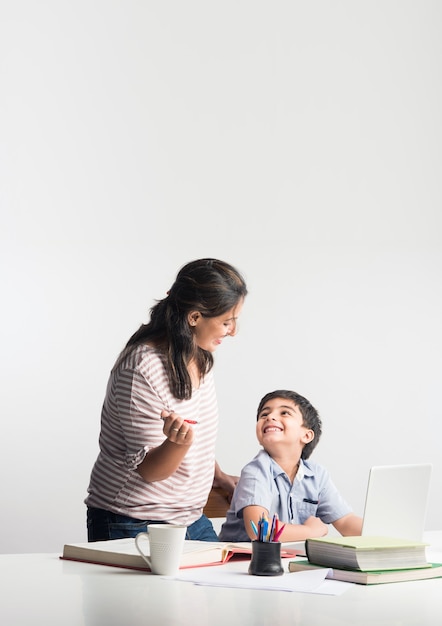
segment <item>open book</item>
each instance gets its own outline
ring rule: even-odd
[[[433,563],[429,563],[427,567],[414,569],[383,570],[366,572],[354,569],[347,569],[329,568],[325,578],[366,585],[419,580],[442,577],[442,564]],[[323,567],[311,563],[307,560],[289,561],[289,572],[295,572],[306,571],[314,569],[324,569]]]
[[[113,540],[94,542],[65,544],[61,559],[79,561],[146,571],[150,571],[148,566],[137,550],[134,538],[126,538]],[[250,558],[252,545],[248,542],[229,543],[186,540],[185,539],[180,568],[219,565],[226,562],[235,556],[246,558]],[[294,557],[297,553],[295,549],[290,549],[290,544],[282,544],[281,556]],[[148,554],[148,541],[145,548]]]

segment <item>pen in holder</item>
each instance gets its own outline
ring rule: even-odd
[[[280,525],[277,514],[274,514],[270,528],[268,520],[264,512],[258,522],[258,526],[251,520],[251,524],[253,531],[257,539],[252,541],[252,556],[249,568],[248,573],[253,575],[268,576],[277,576],[283,574],[283,569],[281,561],[281,544],[278,540],[285,526],[284,524]]]
[[[273,541],[266,541],[252,540],[252,555],[248,571],[249,574],[259,576],[278,576],[283,574],[283,569],[281,561],[281,543]]]

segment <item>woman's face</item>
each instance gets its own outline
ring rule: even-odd
[[[191,312],[188,318],[197,344],[200,348],[210,352],[214,352],[226,336],[234,336],[237,331],[237,321],[242,310],[243,305],[243,300],[224,314],[216,317],[203,317],[199,311]]]

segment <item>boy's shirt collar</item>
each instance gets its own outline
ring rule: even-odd
[[[314,476],[314,472],[305,463],[303,459],[300,459],[297,473],[295,479],[300,481],[306,476]],[[264,450],[260,451],[263,452],[268,456],[271,461],[271,466],[274,478],[281,474],[285,474],[285,473],[275,460]]]
[[[305,474],[305,470],[306,468],[304,464],[302,459],[300,459],[299,464],[299,465],[295,478],[295,480],[301,481],[304,478]]]

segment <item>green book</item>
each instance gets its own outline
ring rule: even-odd
[[[407,569],[376,571],[365,572],[358,570],[330,568],[325,578],[347,582],[368,585],[408,581],[421,580],[442,577],[442,564],[434,563],[429,563],[428,567]],[[306,571],[314,569],[323,569],[323,567],[309,562],[308,560],[296,560],[289,562],[289,572],[295,572]]]
[[[305,545],[307,558],[311,563],[327,567],[368,571],[398,570],[430,567],[426,557],[426,543],[406,540],[389,537],[358,536],[352,537],[332,536],[334,537],[311,538],[306,540]]]

